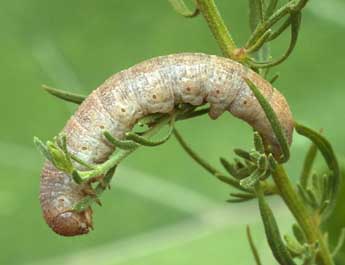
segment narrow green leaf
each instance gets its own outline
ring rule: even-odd
[[[310,204],[312,207],[312,208],[316,210],[317,209],[320,207],[320,204],[317,197],[315,193],[311,188],[307,188],[306,191],[307,194],[310,202]]]
[[[265,61],[269,59],[271,53],[270,46],[267,42],[271,34],[271,30],[267,29],[257,38],[252,42],[248,42],[245,46],[250,54],[255,52],[254,56],[257,60],[261,61]],[[265,8],[266,10],[266,5],[264,0],[249,0],[249,10],[250,26],[251,32],[254,32],[264,24],[265,24],[264,18]],[[258,72],[262,75],[261,69],[258,69]]]
[[[197,8],[193,11],[189,9],[187,5],[186,5],[184,0],[169,0],[170,3],[173,7],[176,12],[185,17],[191,18],[197,16],[199,13],[199,9]]]
[[[254,144],[255,148],[259,153],[263,154],[265,153],[265,149],[263,141],[261,135],[257,132],[255,131],[253,135],[254,135]]]
[[[304,8],[308,2],[310,0],[298,0],[294,1],[291,1],[295,3],[293,6],[292,11],[297,12],[298,12]]]
[[[84,161],[78,157],[72,154],[70,154],[70,158],[74,161],[83,166],[89,170],[92,170],[96,168],[96,166],[92,164],[88,163]]]
[[[67,137],[65,133],[60,133],[56,138],[55,142],[56,142],[57,145],[63,152],[67,161],[68,161],[68,164],[72,165],[71,158],[71,156],[69,152],[68,153],[67,144]]]
[[[321,204],[319,208],[319,212],[321,216],[322,216],[324,212],[325,212],[328,207],[330,203],[330,201],[328,200],[323,200],[321,203]]]
[[[272,33],[272,31],[270,30],[268,30],[253,44],[250,47],[246,48],[246,52],[249,54],[254,53],[261,49],[264,45],[269,39]]]
[[[291,256],[281,237],[281,235],[276,221],[272,211],[265,199],[260,183],[257,183],[256,188],[255,187],[257,193],[261,217],[263,222],[267,240],[274,256],[278,263],[282,265],[296,265]]]
[[[45,158],[51,162],[53,162],[53,159],[51,155],[48,150],[47,146],[37,137],[34,137],[34,143],[37,149]]]
[[[157,146],[162,144],[169,140],[172,134],[174,128],[175,116],[176,115],[173,115],[171,121],[170,120],[169,130],[166,136],[161,139],[162,140],[154,141],[150,140],[146,138],[135,133],[131,132],[126,133],[126,139],[131,140],[138,144],[145,146]]]
[[[286,245],[288,249],[292,256],[302,256],[305,251],[305,249],[295,238],[288,235],[284,235],[284,239],[286,243]]]
[[[345,240],[345,229],[344,227],[341,231],[340,235],[338,239],[337,244],[336,246],[332,252],[332,257],[336,257],[336,256],[339,252],[344,244]]]
[[[276,74],[270,79],[270,83],[273,85],[277,80],[280,76],[280,74],[278,73]]]
[[[168,116],[168,114],[157,113],[153,113],[148,115],[147,115],[138,120],[137,124],[141,126],[147,125],[150,126],[154,125],[154,124],[165,116]]]
[[[315,144],[311,144],[311,145],[306,155],[303,166],[300,179],[300,184],[301,182],[302,187],[306,188],[308,184],[311,171],[313,165],[317,154],[317,148]]]
[[[103,134],[106,139],[112,144],[116,147],[117,147],[124,150],[129,150],[137,148],[140,145],[130,140],[119,140],[112,136],[108,131],[104,131]]]
[[[311,129],[297,123],[295,123],[295,128],[298,133],[308,138],[316,145],[323,157],[332,173],[329,177],[328,182],[329,182],[328,187],[327,198],[330,202],[330,205],[324,213],[322,218],[327,219],[335,206],[337,196],[339,188],[340,180],[340,170],[337,158],[331,145],[326,138],[317,132]]]
[[[311,174],[311,184],[314,190],[317,191],[319,197],[321,198],[323,192],[323,188],[324,180],[325,176],[323,175],[318,174],[314,173],[315,174]]]
[[[298,224],[294,224],[292,227],[292,230],[294,235],[298,242],[302,245],[306,243],[307,241],[306,237],[303,231]]]
[[[177,130],[178,129],[174,128],[173,133],[177,140],[181,146],[185,151],[193,160],[207,171],[219,179],[219,180],[243,191],[247,191],[247,189],[245,189],[240,185],[238,181],[232,178],[225,176],[221,173],[215,168],[202,158],[190,147]]]
[[[96,186],[95,191],[97,196],[100,196],[105,189],[108,188],[110,189],[110,183],[115,173],[117,166],[114,166],[114,167],[107,171],[102,180],[102,182],[101,182]]]
[[[229,162],[225,159],[224,158],[220,158],[220,161],[223,166],[230,175],[238,179],[242,179],[249,176],[249,175],[253,173],[253,172],[256,168],[256,166],[252,164],[247,163],[246,165],[242,164],[241,162],[237,161],[236,164],[233,164]]]
[[[237,171],[234,165],[229,162],[224,158],[221,157],[220,160],[221,163],[225,169],[229,174],[233,176],[237,175]]]
[[[185,113],[187,114],[181,115],[176,119],[179,120],[184,120],[197,117],[201,116],[205,114],[209,113],[210,109],[211,108],[202,108],[204,109],[197,110],[190,112]]]
[[[73,210],[78,211],[78,212],[83,211],[87,209],[94,203],[98,201],[99,201],[99,197],[103,192],[105,189],[105,188],[110,186],[111,179],[112,179],[116,169],[116,166],[115,166],[108,171],[103,178],[103,184],[99,183],[96,187],[95,190],[96,196],[85,196],[84,199],[77,203],[73,208]]]
[[[271,33],[269,37],[268,41],[272,41],[279,37],[291,24],[291,17],[290,17],[286,19],[280,27],[276,30],[272,32]]]
[[[260,25],[263,21],[263,16],[264,18],[263,11],[264,9],[262,0],[249,0],[249,10],[250,28],[252,32],[256,29],[258,25]]]
[[[54,88],[44,85],[42,85],[43,89],[45,90],[52,95],[56,97],[72,103],[80,104],[85,100],[86,96],[77,94]]]
[[[252,159],[251,154],[248,152],[244,150],[239,148],[235,148],[234,151],[235,154],[240,157],[246,160],[247,160],[251,161]]]
[[[322,184],[324,183],[323,180],[323,176],[321,176],[318,174],[312,174],[311,177],[311,185],[310,185],[315,195],[321,203],[323,196],[323,188]]]
[[[299,184],[297,184],[297,189],[301,197],[304,202],[304,204],[310,206],[308,207],[312,206],[311,204],[311,200],[308,194],[308,193],[305,188],[304,188]]]
[[[71,162],[64,152],[57,146],[53,143],[49,141],[47,143],[47,148],[52,158],[52,159],[54,166],[60,170],[69,174],[73,172],[73,166]]]
[[[329,234],[326,230],[326,232],[324,232],[323,236],[326,247],[329,248]]]
[[[266,115],[267,118],[271,125],[273,131],[277,139],[281,149],[283,157],[282,157],[280,162],[285,162],[289,159],[290,155],[289,146],[277,116],[270,104],[266,99],[261,93],[259,89],[250,80],[245,78],[245,80],[251,90],[261,106]]]
[[[252,188],[261,178],[264,174],[265,172],[259,169],[256,169],[250,176],[245,178],[240,181],[240,185],[248,189],[248,188]]]
[[[251,67],[259,68],[263,68],[272,67],[277,65],[285,61],[290,55],[294,49],[297,43],[298,36],[300,25],[301,20],[301,16],[302,16],[300,12],[296,13],[291,14],[291,19],[290,17],[291,23],[291,35],[289,47],[282,57],[272,61],[266,62],[258,62],[252,61],[248,62]]]
[[[103,179],[104,183],[108,185],[108,187],[110,187],[110,183],[112,179],[117,167],[116,166],[112,168],[111,168],[105,175]],[[97,195],[100,195],[100,191],[101,193],[103,189],[104,191],[104,187],[103,185],[99,185],[96,187],[96,191]]]
[[[66,153],[67,153],[67,137],[65,133],[60,133],[56,138],[55,140],[58,146]]]
[[[262,265],[259,254],[252,237],[250,227],[251,226],[247,225],[246,230],[247,234],[247,238],[250,246],[251,251],[255,260],[256,265]]]
[[[76,170],[73,170],[72,174],[71,174],[73,179],[77,184],[81,184],[83,181],[83,179]]]
[[[177,130],[176,127],[173,131],[174,134],[177,140],[185,151],[187,152],[187,154],[191,156],[193,160],[203,167],[206,170],[213,175],[215,175],[220,174],[217,169],[216,169],[212,166],[206,161],[197,154],[196,153],[192,148],[188,146],[187,142],[185,141]]]
[[[276,170],[278,164],[276,160],[275,159],[272,154],[269,154],[268,157],[268,162],[271,172],[277,171]]]
[[[82,200],[75,205],[74,204],[73,210],[77,212],[81,212],[84,211],[89,208],[92,203],[93,201],[94,203],[94,201],[93,197],[89,196],[85,196]]]
[[[254,194],[250,193],[230,193],[230,196],[239,198],[248,199],[252,199],[256,197]]]
[[[269,170],[268,160],[266,156],[267,155],[262,155],[257,161],[257,167],[260,171],[265,172],[267,172],[268,168]]]
[[[236,175],[234,175],[234,177],[240,180],[241,180],[251,175],[256,169],[256,167],[248,166],[243,168],[237,169]]]
[[[246,202],[252,199],[246,198],[232,198],[225,200],[229,203],[237,203]]]
[[[333,173],[331,172],[332,173],[325,174],[321,176],[320,177],[320,189],[322,192],[322,197],[321,201],[329,200],[329,195],[328,193],[330,185],[329,183]]]
[[[257,40],[265,32],[270,29],[288,15],[294,15],[302,10],[308,0],[303,0],[299,1],[291,0],[293,1],[289,1],[273,13],[270,17],[266,18],[265,23],[264,23],[255,29],[255,30],[252,34],[247,42],[248,46],[257,41]]]
[[[279,0],[270,0],[270,1],[267,8],[265,12],[265,17],[264,15],[265,19],[266,19],[272,15],[277,7],[278,1]]]

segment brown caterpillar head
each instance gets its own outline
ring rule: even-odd
[[[51,228],[58,234],[65,236],[74,236],[78,235],[87,234],[92,228],[92,211],[90,207],[86,210],[81,212],[69,211],[64,212],[60,213],[53,218],[50,224]]]

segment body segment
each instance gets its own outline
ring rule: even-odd
[[[211,108],[209,114],[211,118],[216,119],[226,110],[249,123],[254,129],[261,133],[266,142],[279,154],[279,147],[265,114],[244,80],[245,77],[252,81],[271,104],[284,128],[286,137],[291,144],[293,125],[291,113],[284,97],[267,82],[254,72],[231,60],[224,58],[210,55],[194,53],[187,53],[159,57],[140,63],[111,77],[95,90],[90,95],[80,106],[76,113],[71,117],[63,130],[67,136],[67,147],[70,152],[89,163],[101,163],[114,151],[112,146],[102,136],[102,131],[107,130],[115,137],[121,139],[126,132],[130,131],[138,119],[153,113],[170,113],[178,103],[187,103],[198,106],[209,102]],[[59,234],[69,236],[87,233],[91,225],[91,209],[78,213],[69,210],[86,195],[82,192],[87,184],[76,185],[70,177],[52,166],[50,162],[46,162],[42,171],[40,200],[44,216],[49,226]],[[76,164],[77,169],[83,170],[80,165]]]

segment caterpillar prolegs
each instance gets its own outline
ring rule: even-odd
[[[170,113],[179,103],[187,103],[198,106],[206,103],[210,104],[209,116],[215,119],[227,110],[237,117],[245,121],[261,134],[264,140],[272,146],[275,153],[280,153],[279,145],[266,116],[244,79],[248,79],[259,88],[262,94],[271,105],[283,127],[286,138],[291,143],[293,128],[293,119],[285,98],[265,80],[253,71],[236,62],[226,58],[198,53],[184,53],[158,57],[145,61],[112,76],[88,96],[64,127],[63,131],[67,136],[67,147],[69,152],[89,163],[99,163],[105,160],[114,151],[112,146],[105,140],[102,133],[106,130],[119,139],[123,138],[125,133],[131,130],[138,119],[153,113]],[[74,205],[83,199],[85,195],[83,191],[89,184],[76,184],[70,176],[60,171],[47,160],[43,168],[41,180],[40,201],[46,223],[57,233],[66,236],[70,236],[88,233],[92,225],[92,212],[91,208],[81,212],[70,211]]]

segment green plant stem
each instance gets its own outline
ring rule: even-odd
[[[311,144],[311,145],[305,158],[304,162],[300,179],[300,184],[301,182],[302,187],[307,188],[308,184],[308,180],[310,176],[312,169],[317,153],[317,147],[315,144]]]
[[[249,190],[241,186],[239,182],[230,178],[226,176],[221,173],[206,161],[203,159],[192,150],[176,129],[174,129],[173,132],[177,140],[180,144],[182,148],[186,151],[186,153],[190,155],[192,159],[210,173],[223,182],[239,189],[243,191],[247,191]]]
[[[296,13],[300,11],[304,8],[308,1],[309,0],[300,0],[298,1],[290,1],[280,8],[273,14],[264,22],[259,25],[258,26],[253,33],[249,39],[246,46],[250,46],[254,43],[268,30],[274,25],[281,19],[288,14]]]
[[[235,43],[231,36],[231,35],[220,14],[214,0],[196,0],[198,8],[203,15],[208,24],[210,29],[218,43],[224,55],[225,56],[236,60],[234,52],[237,48]]]
[[[283,166],[282,165],[278,165],[275,171],[272,173],[273,179],[278,189],[280,195],[296,219],[298,223],[304,232],[308,242],[309,243],[314,245],[317,241],[319,245],[319,251],[316,259],[317,265],[334,265],[332,258],[321,231],[319,227],[319,220],[316,215],[312,215],[308,209],[304,205],[302,200],[299,195],[295,190]]]
[[[247,236],[247,237],[251,250],[256,263],[256,265],[262,265],[262,264],[259,254],[252,237],[250,227],[248,224],[246,228]]]

